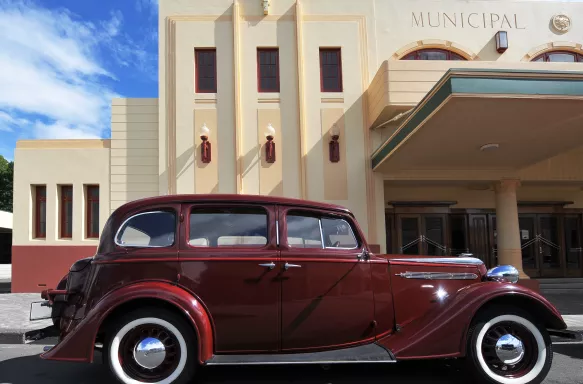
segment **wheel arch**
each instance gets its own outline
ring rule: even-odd
[[[156,304],[161,305],[181,313],[193,327],[198,341],[198,360],[202,363],[212,357],[214,349],[214,332],[210,315],[198,297],[180,287],[167,282],[153,281],[143,281],[118,288],[110,292],[102,298],[93,306],[70,332],[52,349],[41,356],[43,359],[92,362],[94,347],[99,332],[103,332],[108,323],[121,311],[133,308],[142,304]]]

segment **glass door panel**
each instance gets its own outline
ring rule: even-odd
[[[538,276],[537,264],[538,242],[538,237],[536,231],[536,216],[520,215],[519,220],[520,237],[521,243],[523,268],[526,273],[533,277],[533,273]]]
[[[560,269],[561,265],[560,260],[561,247],[560,247],[559,224],[559,218],[556,216],[539,216],[539,251],[541,255],[541,262],[542,269],[541,273],[549,269]]]
[[[424,231],[425,254],[432,256],[443,256],[447,254],[447,248],[445,245],[445,217],[439,216],[424,216]]]
[[[580,221],[578,216],[566,216],[564,226],[566,260],[566,272],[568,276],[582,276],[582,260],[581,262],[583,247],[582,249],[581,234],[581,228]]]
[[[420,218],[416,216],[411,217],[403,216],[399,216],[399,238],[400,245],[399,253],[407,255],[419,255],[421,250],[420,231]]]

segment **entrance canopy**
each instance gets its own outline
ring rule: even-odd
[[[383,173],[392,171],[445,169],[450,170],[517,170],[583,145],[583,72],[523,71],[479,69],[451,69],[442,77],[395,131],[372,155],[372,169]]]

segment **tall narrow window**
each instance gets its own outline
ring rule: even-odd
[[[72,238],[73,202],[73,186],[60,186],[60,230],[61,238],[69,239]]]
[[[87,238],[99,238],[99,186],[87,186],[86,191],[86,198],[87,202],[86,206],[87,224],[86,222],[87,232]]]
[[[217,81],[216,58],[216,49],[212,48],[206,48],[204,49],[195,49],[195,74],[196,82],[195,87],[197,93],[217,93]]]
[[[46,238],[46,186],[36,186],[34,191],[35,193],[35,238]]]
[[[258,92],[280,92],[279,66],[279,50],[276,48],[259,48],[257,52],[258,58]]]
[[[321,85],[321,92],[343,92],[342,75],[341,52],[340,48],[325,48],[327,49],[320,48],[320,63]]]

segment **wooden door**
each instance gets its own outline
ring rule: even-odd
[[[492,267],[494,262],[491,257],[489,236],[488,223],[488,218],[486,214],[473,214],[469,216],[470,252],[475,257],[480,259],[490,268]]]

